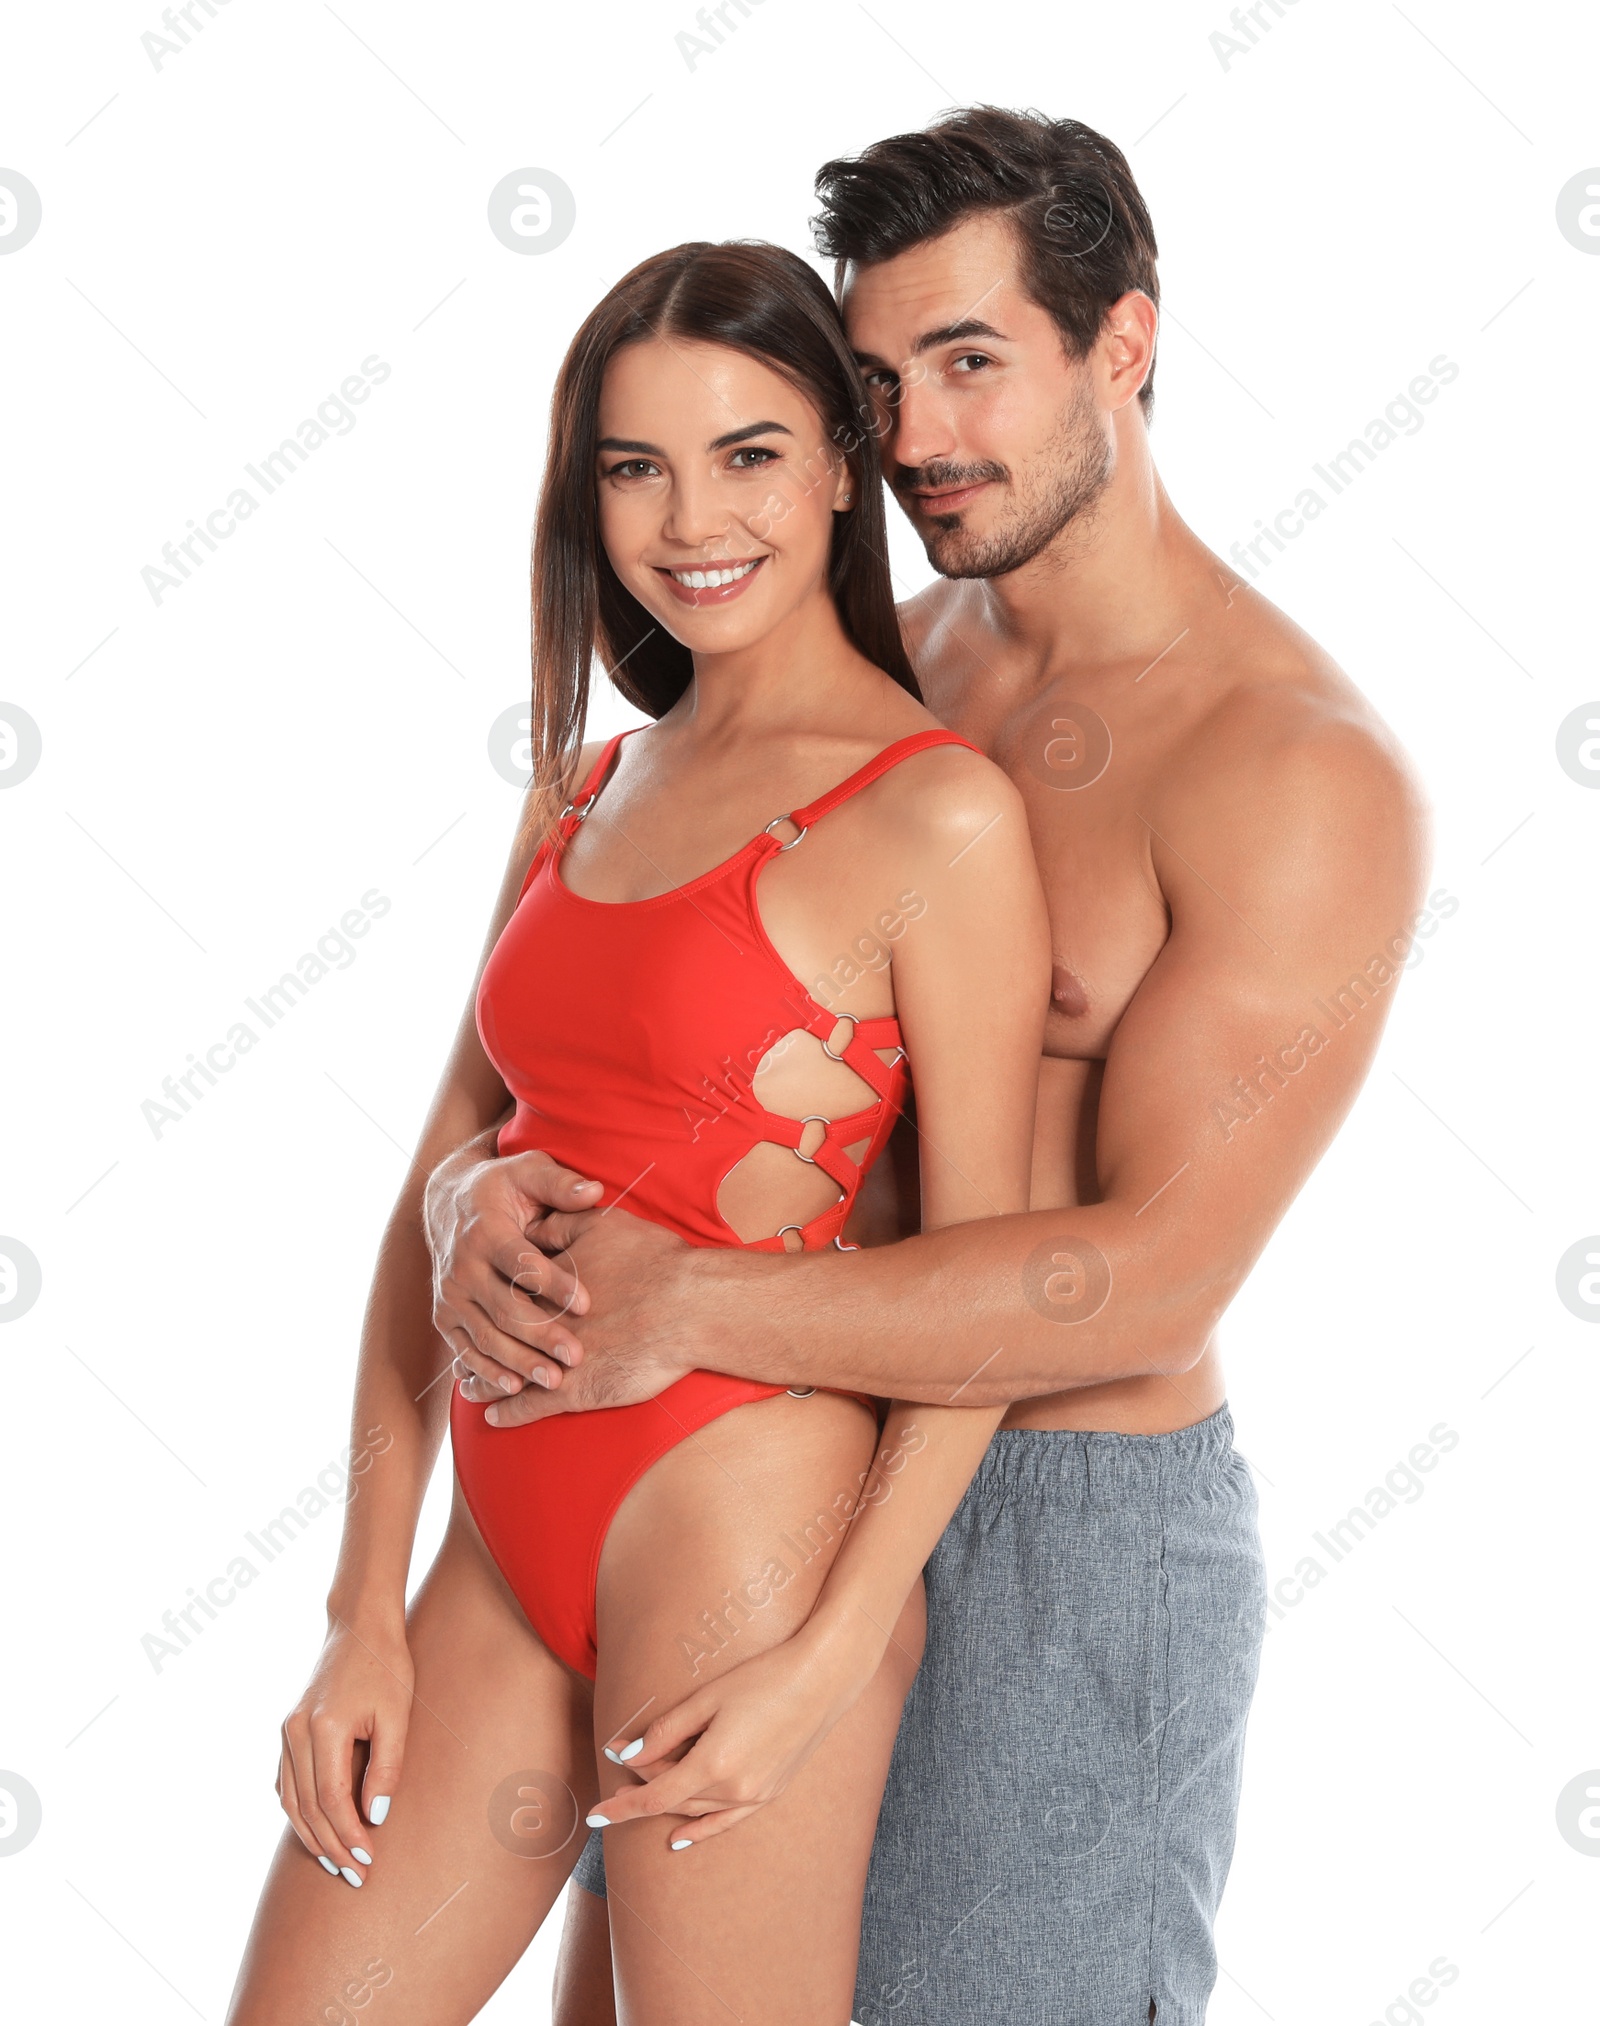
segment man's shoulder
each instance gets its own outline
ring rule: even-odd
[[[1370,820],[1377,813],[1404,824],[1421,817],[1425,804],[1415,771],[1401,743],[1359,686],[1310,636],[1265,601],[1255,600],[1237,632],[1220,626],[1215,637],[1215,663],[1207,694],[1165,771],[1164,790],[1178,800],[1222,810],[1243,796],[1268,809],[1298,804],[1303,811]]]

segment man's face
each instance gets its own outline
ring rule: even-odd
[[[847,332],[878,404],[885,475],[940,574],[950,577],[998,577],[1031,561],[1075,520],[1082,525],[1109,480],[1114,464],[1112,417],[1097,400],[1091,361],[1069,359],[1058,324],[1022,290],[1014,233],[998,215],[978,215],[890,260],[850,270],[842,304]]]

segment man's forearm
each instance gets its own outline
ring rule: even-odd
[[[796,1258],[707,1247],[684,1257],[684,1301],[706,1366],[759,1381],[832,1385],[941,1404],[995,1405],[1128,1377],[1180,1373],[1193,1365],[1260,1247],[1219,1267],[1181,1226],[1163,1247],[1124,1205],[1109,1202],[1068,1210],[1045,1210],[989,1218],[845,1255],[832,1250]]]

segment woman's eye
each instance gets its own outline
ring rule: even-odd
[[[638,458],[623,461],[609,468],[607,476],[611,478],[628,478],[653,474],[657,469],[649,459]]]
[[[730,462],[734,468],[756,468],[775,459],[779,453],[759,446],[746,446],[734,452]],[[749,464],[741,464],[741,460],[747,458],[754,461]]]

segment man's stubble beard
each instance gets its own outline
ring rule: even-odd
[[[1016,511],[1011,521],[981,537],[963,530],[958,516],[935,518],[924,543],[929,562],[942,577],[957,579],[1000,577],[1024,567],[1052,545],[1075,522],[1079,536],[1088,537],[1098,501],[1109,483],[1116,463],[1111,441],[1100,425],[1093,396],[1086,384],[1080,384],[1039,459],[1031,468],[1041,479],[1037,495],[1025,498],[1017,488]]]

